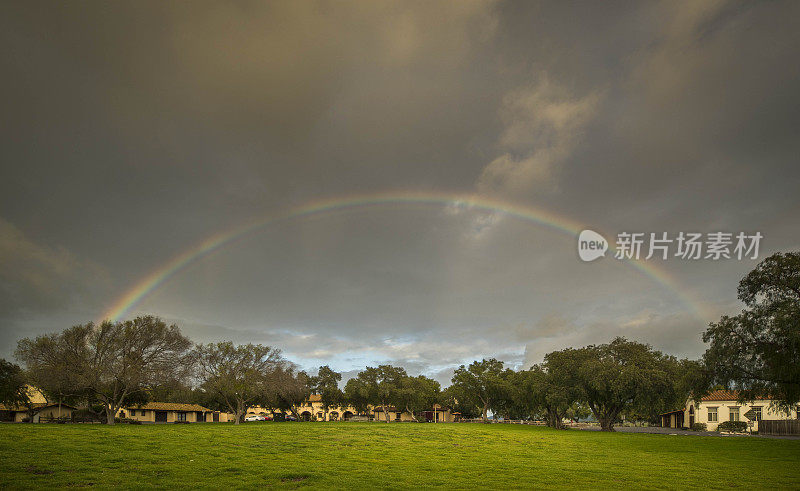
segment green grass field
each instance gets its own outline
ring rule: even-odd
[[[589,432],[576,430],[558,431],[540,427],[516,425],[368,423],[270,423],[230,424],[154,425],[51,425],[0,424],[0,488],[76,486],[247,488],[312,486],[318,488],[403,488],[436,487],[459,488],[573,488],[577,487],[698,488],[800,488],[800,441],[756,438],[730,438]]]

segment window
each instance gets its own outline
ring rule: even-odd
[[[141,415],[142,417],[146,416],[146,412],[145,410],[141,410]]]
[[[762,408],[759,406],[754,406],[751,408],[754,414],[753,420],[758,421],[760,421],[762,417]]]
[[[119,417],[122,418],[126,418],[126,414],[124,410],[121,410],[119,414]]]
[[[716,407],[709,407],[708,410],[708,422],[718,422],[718,408]]]
[[[740,420],[739,415],[739,407],[730,407],[730,421],[738,421]]]
[[[177,412],[176,415],[176,421],[182,421],[180,422],[186,421],[186,413],[184,412]]]

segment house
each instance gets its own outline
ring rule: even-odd
[[[33,414],[33,422],[39,422],[54,421],[58,419],[71,419],[76,408],[70,405],[65,404],[49,403],[40,390],[30,385],[27,387],[28,397],[31,403],[30,409]],[[23,405],[11,406],[0,405],[0,421],[7,421],[20,422],[27,421],[30,416],[29,408]]]
[[[672,428],[690,428],[696,423],[704,423],[708,431],[714,431],[720,423],[727,421],[740,421],[749,422],[751,431],[758,431],[758,423],[761,419],[772,420],[800,419],[797,408],[793,411],[787,411],[774,407],[772,399],[761,399],[740,403],[738,399],[739,391],[716,390],[702,397],[700,401],[689,399],[683,409],[662,414],[661,426]]]
[[[332,406],[325,411],[319,394],[311,394],[306,401],[294,408],[301,421],[348,421],[359,414],[353,406]],[[422,411],[417,414],[417,421],[438,422],[452,422],[460,420],[460,413],[452,411],[448,408],[436,404],[430,409]],[[414,421],[412,415],[405,411],[399,411],[393,407],[387,407],[388,416],[390,421]],[[374,421],[387,421],[382,406],[369,406],[368,414],[370,419]],[[275,413],[272,409],[256,406],[249,408],[245,417],[257,415],[266,416]]]
[[[294,408],[301,420],[308,421],[314,420],[317,421],[346,421],[352,418],[358,412],[351,406],[340,406],[330,407],[325,411],[319,394],[311,394],[303,403]],[[267,416],[277,411],[259,406],[254,406],[249,408],[245,417],[255,415]]]
[[[197,422],[226,422],[235,420],[233,416],[226,413],[212,410],[196,404],[173,403],[159,402],[150,402],[146,404],[126,407],[119,410],[117,417],[124,418],[149,423]]]
[[[456,422],[460,420],[460,412],[454,412],[449,408],[435,404],[429,409],[420,411],[416,414],[416,421],[421,422]],[[387,412],[389,417],[389,421],[396,421],[403,422],[415,420],[408,411],[398,411],[394,406],[387,406]],[[375,421],[386,421],[386,415],[383,410],[382,406],[375,406],[371,408]]]
[[[73,412],[77,409],[73,406],[65,404],[52,404],[44,402],[42,403],[32,403],[31,408],[33,412],[33,423],[48,422],[62,420],[68,420],[72,418]],[[0,421],[19,422],[27,422],[29,417],[29,411],[27,407],[23,406],[10,406],[0,405]]]

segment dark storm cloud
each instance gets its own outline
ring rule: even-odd
[[[0,28],[3,110],[0,119],[0,272],[3,357],[12,351],[16,339],[91,320],[142,277],[206,237],[248,220],[319,198],[389,190],[476,192],[503,200],[542,207],[609,234],[624,231],[762,231],[763,254],[800,247],[800,170],[797,166],[800,88],[798,5],[792,2],[751,3],[714,1],[682,3],[381,2],[77,3],[31,2],[0,5]],[[498,356],[515,366],[538,362],[547,351],[628,336],[677,354],[696,356],[704,350],[698,335],[719,313],[736,311],[735,285],[755,262],[667,261],[660,265],[682,286],[678,293],[618,262],[579,263],[574,251],[574,237],[492,212],[459,206],[375,207],[299,219],[262,229],[183,270],[133,308],[175,319],[196,340],[274,343],[308,369],[328,363],[344,371],[389,360],[446,381],[455,365],[484,356]]]

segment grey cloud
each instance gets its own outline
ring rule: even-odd
[[[797,2],[743,3],[388,2],[214,3],[23,3],[0,4],[0,69],[4,109],[0,117],[0,202],[3,288],[0,351],[10,354],[17,339],[92,320],[143,278],[207,238],[253,220],[324,198],[387,191],[481,193],[554,216],[552,226],[462,204],[375,205],[299,217],[258,230],[187,266],[151,292],[131,310],[178,319],[196,341],[260,342],[278,346],[308,369],[327,363],[347,372],[378,362],[396,362],[447,381],[454,366],[492,355],[514,364],[539,361],[547,351],[628,336],[680,355],[696,356],[704,349],[698,334],[719,314],[738,310],[735,285],[756,261],[655,261],[661,280],[614,260],[580,263],[565,220],[612,236],[621,231],[761,231],[765,237],[762,255],[799,246],[798,110],[800,76]],[[670,276],[680,291],[663,285]]]
[[[535,84],[513,90],[505,96],[503,102],[502,117],[505,127],[499,141],[499,148],[506,152],[490,162],[483,170],[477,182],[477,187],[480,192],[517,194],[538,190],[558,189],[558,166],[571,153],[574,143],[587,121],[593,117],[598,105],[600,97],[598,90],[583,96],[573,96],[566,88],[554,82],[544,72]]]
[[[39,314],[66,310],[72,307],[75,302],[85,302],[94,303],[90,297],[99,293],[108,282],[106,274],[99,266],[80,259],[62,247],[49,247],[35,242],[14,225],[0,218],[0,296],[0,316],[28,316],[34,313]]]

